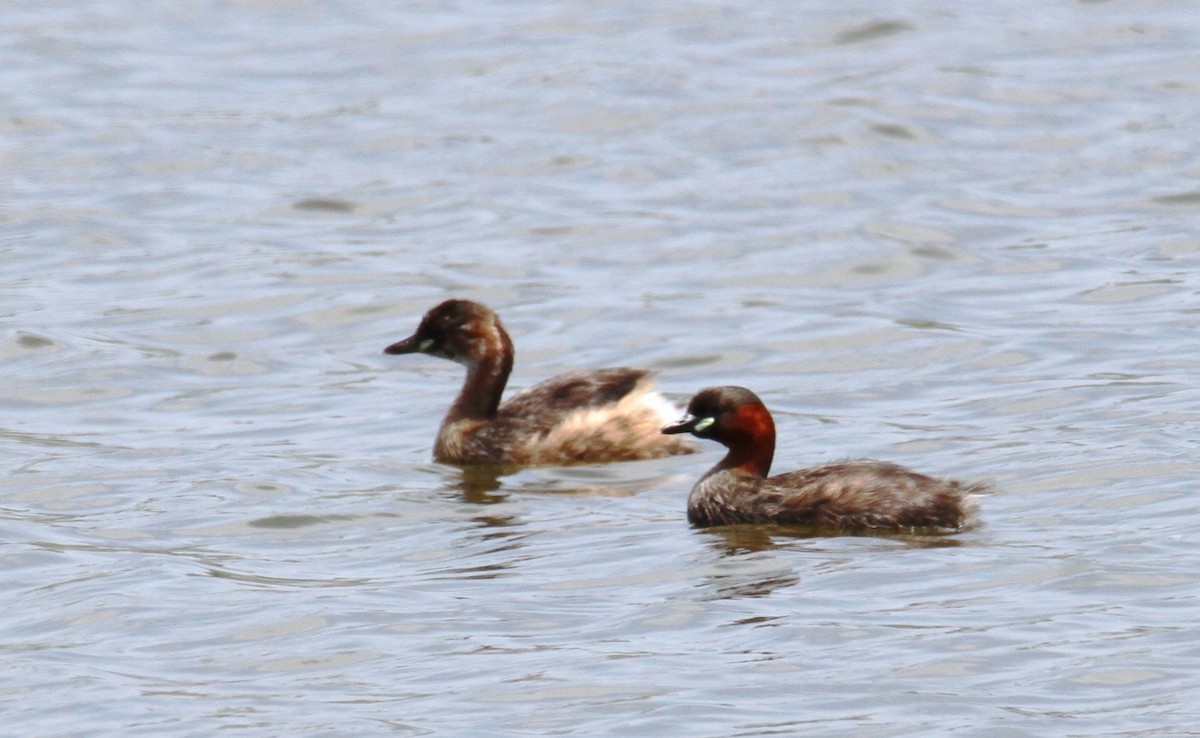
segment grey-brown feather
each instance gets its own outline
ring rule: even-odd
[[[568,416],[585,408],[596,408],[616,403],[633,391],[638,383],[651,377],[650,371],[625,368],[611,368],[594,370],[580,370],[563,373],[538,383],[514,395],[500,406],[496,420],[510,423],[529,432],[547,432],[560,423]]]
[[[889,529],[963,529],[972,523],[971,504],[967,495],[987,491],[985,484],[970,484],[927,476],[893,463],[869,460],[853,460],[834,463],[766,478],[735,469],[714,468],[698,482],[689,498],[689,520],[698,525],[721,525],[739,523],[773,523],[810,526],[847,531]]]

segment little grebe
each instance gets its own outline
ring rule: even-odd
[[[973,494],[986,491],[987,486],[930,477],[892,463],[870,460],[848,460],[768,477],[775,446],[775,427],[770,413],[756,394],[740,386],[704,388],[691,399],[686,416],[662,429],[663,434],[690,433],[700,438],[710,438],[728,447],[728,455],[697,482],[688,500],[688,520],[698,526],[756,523],[794,524],[841,531],[898,531],[908,529],[964,529],[972,522]]]
[[[652,373],[643,370],[614,368],[564,373],[534,385],[501,404],[501,397],[513,365],[514,347],[498,316],[483,304],[454,298],[435,306],[424,315],[414,335],[384,348],[386,354],[423,353],[454,361],[467,367],[466,383],[442,422],[434,448],[435,461],[458,464],[540,465],[637,460],[693,452],[692,443],[664,437],[658,430],[679,411],[653,389]]]

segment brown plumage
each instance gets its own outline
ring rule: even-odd
[[[727,456],[696,483],[688,500],[688,518],[694,525],[707,526],[740,523],[769,523],[810,526],[818,529],[846,532],[893,531],[920,529],[962,530],[972,524],[973,494],[984,492],[987,486],[931,477],[888,462],[869,460],[843,461],[768,477],[775,446],[775,430],[772,417],[756,394],[739,386],[705,388],[692,398],[685,417],[661,429],[664,434],[688,433],[720,442],[729,449]]]
[[[502,394],[513,365],[514,348],[498,316],[484,305],[466,300],[448,300],[427,311],[415,334],[384,349],[387,354],[425,353],[465,365],[468,373],[462,389],[442,422],[434,448],[435,460],[462,465],[477,464],[534,465],[636,460],[693,452],[691,443],[662,437],[658,428],[677,411],[653,389],[653,374],[643,370],[618,368],[568,372],[545,380],[501,403]]]

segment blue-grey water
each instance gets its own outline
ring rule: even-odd
[[[1171,736],[1200,734],[1200,521],[1196,483],[1200,463],[1200,7],[1193,0],[970,3],[929,0],[856,6],[832,2],[412,2],[10,2],[0,16],[0,695],[5,736],[284,736],[560,735],[579,736]],[[528,470],[495,480],[430,462],[433,433],[461,380],[461,367],[420,356],[381,356],[430,306],[453,295],[485,301],[504,317],[518,348],[514,388],[570,368],[648,366],[677,403],[707,384],[746,384],[772,407],[781,433],[775,470],[860,455],[995,484],[978,529],[950,538],[794,537],[759,527],[696,531],[684,519],[686,492],[720,451],[646,463]]]

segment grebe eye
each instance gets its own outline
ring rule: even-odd
[[[713,417],[705,417],[698,420],[693,427],[693,432],[702,432],[712,426],[715,421]]]

